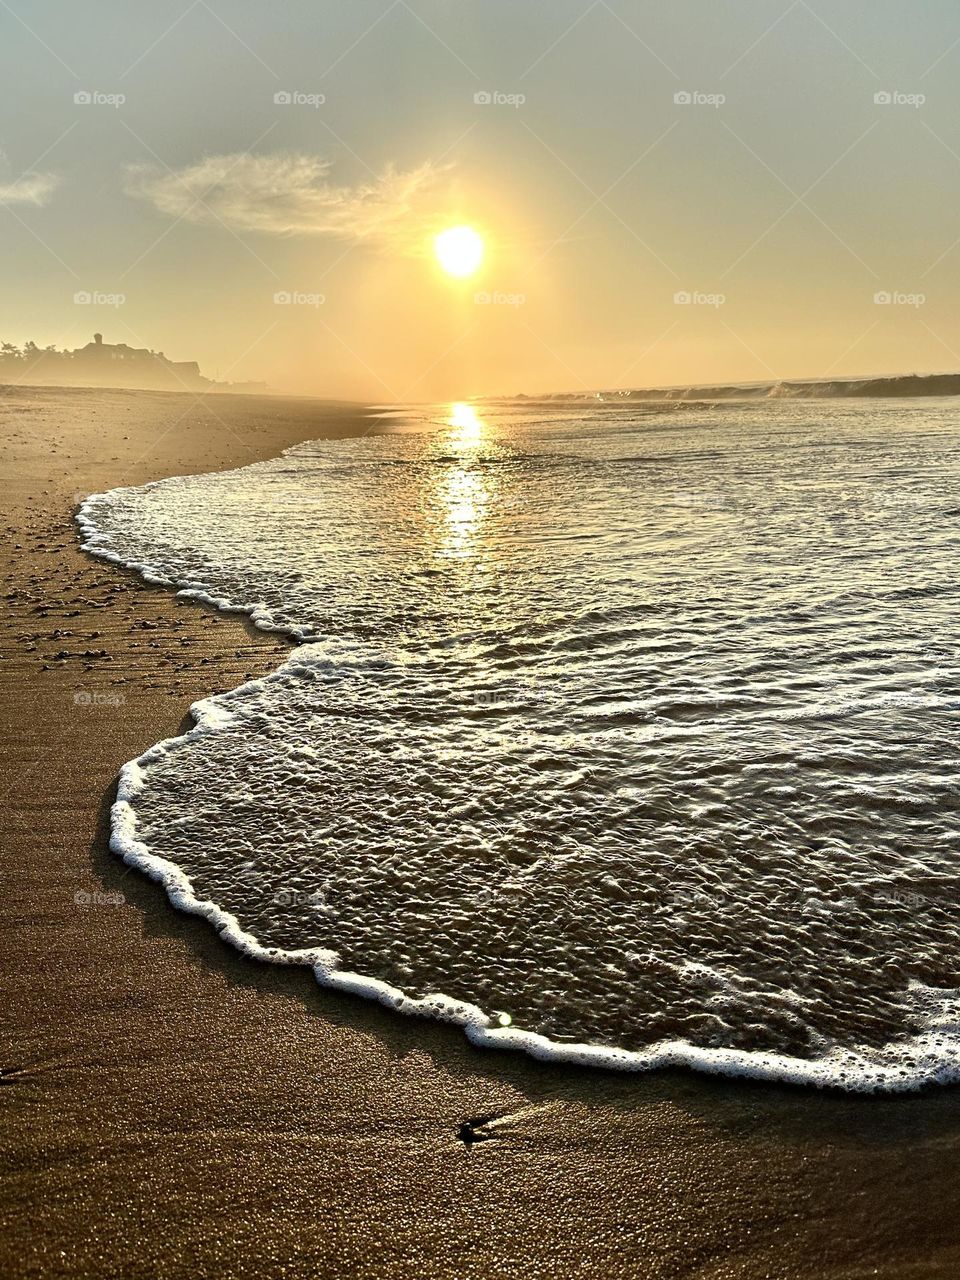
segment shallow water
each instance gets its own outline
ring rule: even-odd
[[[304,642],[276,674],[197,705],[198,728],[127,767],[114,815],[114,848],[165,882],[176,905],[208,915],[236,945],[276,960],[315,964],[320,980],[464,1023],[473,1040],[634,1069],[667,1063],[855,1088],[902,1087],[960,1076],[958,923],[957,554],[960,549],[960,453],[955,400],[912,402],[768,402],[660,410],[624,404],[503,402],[380,421],[365,438],[316,442],[245,469],[118,490],[88,499],[80,516],[88,549],[297,636]]]

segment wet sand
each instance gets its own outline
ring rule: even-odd
[[[115,485],[245,464],[303,439],[366,431],[370,420],[357,408],[297,400],[143,392],[0,388],[0,461],[7,546],[2,681],[3,904],[0,949],[4,1012],[0,1029],[0,1274],[18,1277],[513,1277],[950,1277],[960,1274],[960,1089],[896,1098],[861,1098],[673,1073],[636,1077],[577,1071],[471,1048],[459,1032],[318,989],[309,972],[261,966],[230,951],[205,922],[176,914],[158,887],[123,866],[107,849],[108,813],[120,764],[178,730],[192,701],[275,668],[288,645],[79,552],[72,516],[78,497]]]

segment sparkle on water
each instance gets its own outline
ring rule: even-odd
[[[465,1022],[473,1039],[633,1067],[669,1062],[862,1088],[957,1078],[960,895],[955,834],[960,827],[956,560],[960,542],[960,458],[953,402],[773,402],[660,412],[625,404],[521,401],[482,408],[466,402],[365,438],[315,442],[237,472],[174,479],[91,498],[82,515],[90,548],[305,640],[277,673],[206,701],[196,731],[154,748],[127,772],[114,820],[114,847],[163,881],[176,904],[205,913],[238,945],[273,958],[316,962],[319,978],[410,1008],[413,999]]]

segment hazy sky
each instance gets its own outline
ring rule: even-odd
[[[208,376],[266,379],[277,390],[393,400],[708,381],[960,369],[960,9],[955,0],[538,0],[181,0],[129,5],[112,0],[5,0],[0,6],[0,339],[76,346],[100,329],[108,340],[163,349],[172,359],[198,359]],[[481,272],[465,282],[443,276],[429,250],[436,231],[464,222],[483,233],[488,251]],[[101,295],[97,304],[74,303],[76,293]]]

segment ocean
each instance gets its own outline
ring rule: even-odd
[[[956,576],[960,542],[960,451],[957,400],[768,400],[663,406],[617,398],[468,403],[380,413],[365,436],[301,444],[268,463],[91,495],[78,514],[85,549],[300,641],[277,672],[194,705],[195,727],[125,766],[112,816],[112,848],[164,885],[174,906],[206,916],[230,944],[269,962],[312,965],[321,983],[462,1025],[472,1042],[625,1071],[670,1066],[857,1090],[904,1089],[960,1079],[960,822]]]

